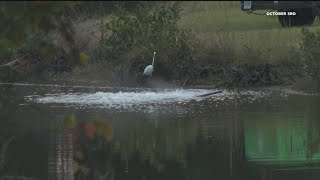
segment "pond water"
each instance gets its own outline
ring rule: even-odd
[[[89,179],[142,180],[165,179],[169,180],[258,179],[278,180],[289,179],[320,179],[320,96],[292,91],[232,90],[222,89],[221,93],[206,97],[196,97],[216,90],[194,89],[154,89],[142,90],[121,88],[116,91],[100,88],[11,84],[1,84],[0,89],[0,179],[11,179],[15,176],[37,179]]]

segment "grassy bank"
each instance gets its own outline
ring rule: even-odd
[[[270,62],[277,62],[280,60],[285,60],[288,55],[288,50],[298,46],[301,39],[300,27],[284,28],[281,27],[276,16],[267,16],[248,14],[240,10],[238,2],[234,4],[230,2],[204,2],[192,5],[192,2],[185,2],[185,10],[179,25],[184,28],[190,28],[194,31],[201,42],[208,51],[221,48],[227,48],[233,51],[240,61],[248,61],[247,54],[243,53],[249,48],[267,58],[263,61]],[[319,21],[316,21],[314,25],[310,29],[315,30],[320,28]],[[217,4],[222,4],[220,8]],[[195,10],[190,9],[191,6]]]
[[[259,70],[259,65],[264,64],[271,64],[278,68],[288,72],[281,75],[286,76],[297,76],[292,79],[288,78],[278,84],[301,84],[302,79],[309,79],[305,75],[304,69],[300,69],[299,72],[294,71],[298,68],[291,68],[287,69],[288,66],[299,66],[303,64],[303,59],[298,54],[299,48],[302,40],[301,27],[282,28],[276,16],[271,16],[248,14],[240,10],[240,6],[239,2],[202,2],[198,3],[188,2],[184,2],[184,9],[181,21],[179,22],[180,28],[191,28],[201,43],[202,47],[201,54],[204,66],[214,67],[218,64],[227,64],[227,66],[242,66],[240,65],[252,66],[255,70]],[[315,32],[320,29],[320,23],[316,20],[313,26],[307,28]],[[220,80],[225,81],[224,76],[218,76],[211,78],[216,82]],[[314,84],[312,80],[308,81],[311,87]],[[266,11],[257,11],[257,13],[262,13]],[[199,82],[206,83],[206,79]],[[307,83],[303,83],[305,88]]]
[[[198,2],[182,2],[181,18],[178,22],[179,29],[191,29],[196,38],[199,42],[195,46],[198,50],[196,55],[197,59],[191,66],[196,67],[193,77],[188,79],[188,84],[193,85],[210,85],[214,84],[238,86],[249,86],[293,84],[299,79],[307,78],[305,70],[303,66],[304,61],[299,54],[300,49],[300,44],[302,40],[301,27],[286,28],[282,28],[276,16],[271,16],[248,14],[240,10],[240,2],[236,1]],[[81,18],[73,23],[75,31],[75,40],[80,51],[85,52],[90,58],[88,65],[74,68],[71,72],[61,73],[53,77],[57,79],[69,79],[91,81],[107,82],[110,84],[117,82],[129,83],[134,84],[135,78],[129,69],[136,68],[138,62],[140,69],[136,72],[142,74],[141,67],[151,62],[151,56],[144,57],[146,60],[137,61],[140,50],[133,48],[122,57],[120,65],[115,65],[111,63],[102,55],[104,48],[101,43],[107,31],[101,29],[104,23],[110,21],[110,17],[97,17],[93,18]],[[158,53],[154,72],[155,76],[166,76],[167,71],[179,71],[179,69],[174,69],[173,59],[161,55],[167,52],[165,47]],[[320,30],[320,25],[317,19],[313,26],[307,28],[312,31]],[[164,44],[166,39],[162,39]],[[257,13],[265,12],[264,10]]]

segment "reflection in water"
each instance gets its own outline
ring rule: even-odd
[[[74,179],[108,179],[187,179],[212,179],[212,177],[219,177],[224,179],[239,176],[241,172],[243,164],[239,163],[244,160],[243,141],[243,126],[237,114],[233,114],[224,119],[225,112],[221,111],[214,116],[216,117],[205,116],[194,121],[193,117],[187,117],[164,119],[158,126],[156,123],[144,120],[136,120],[139,122],[134,122],[126,121],[128,124],[120,129],[121,133],[114,132],[110,122],[104,119],[89,121],[76,121],[74,116],[67,117],[64,121],[59,123],[59,133],[55,133],[56,137],[72,137],[72,144],[68,141],[59,141],[63,144],[54,143],[55,146],[64,147],[58,152],[51,154],[51,159],[55,159],[56,161],[51,169],[58,169],[58,171],[49,171],[50,179],[71,179],[70,174],[73,170]],[[73,162],[71,166],[68,154],[70,144],[73,148]],[[62,159],[59,153],[66,154]],[[116,139],[113,139],[113,133],[117,135]]]
[[[24,106],[18,105],[23,97],[11,97],[5,100],[6,106],[1,106],[0,117],[1,121],[0,132],[0,149],[7,149],[5,155],[3,167],[0,171],[0,179],[9,179],[13,177],[30,177],[34,179],[68,179],[80,180],[84,179],[95,180],[107,179],[122,180],[156,180],[160,179],[177,180],[207,180],[215,179],[256,180],[265,179],[269,180],[296,179],[320,179],[319,147],[320,143],[319,106],[317,97],[309,97],[294,95],[286,98],[272,97],[264,101],[250,103],[224,103],[211,100],[197,105],[197,102],[191,102],[194,112],[181,114],[171,113],[116,112],[105,109],[80,109],[69,107],[52,107],[42,104],[31,104]],[[182,106],[176,105],[171,108],[185,108]],[[10,143],[6,143],[10,137],[14,137]],[[187,112],[192,108],[186,108]]]
[[[111,169],[110,163],[112,163],[110,157],[112,155],[110,144],[113,138],[113,128],[106,120],[97,120],[86,122],[77,122],[76,117],[72,115],[67,117],[62,121],[56,121],[52,128],[50,148],[49,161],[49,179],[100,179],[104,179],[108,177],[112,177],[113,173]]]
[[[319,135],[320,130],[318,121],[315,119],[311,119],[307,121],[301,117],[305,116],[307,114],[302,114],[297,117],[293,117],[283,114],[277,114],[267,118],[262,114],[256,113],[252,113],[251,116],[255,116],[255,118],[247,118],[246,121],[246,152],[249,159],[255,161],[280,161],[284,162],[289,161],[301,162],[310,161],[320,161],[320,156],[318,148],[320,144]]]
[[[235,133],[241,133],[241,126],[234,121],[224,122],[223,119],[218,119],[226,112],[220,112],[215,122],[209,117],[194,121],[193,117],[189,118],[171,119],[165,120],[157,126],[156,123],[148,121],[128,122],[127,126],[121,129],[121,133],[114,132],[113,128],[110,122],[104,119],[100,119],[91,121],[77,121],[74,116],[69,116],[62,121],[61,120],[55,123],[52,128],[49,158],[49,179],[185,179],[188,177],[192,179],[211,179],[215,177],[227,178],[234,173],[234,169],[238,169],[242,166],[236,165],[232,161],[239,162],[241,157],[237,151],[241,149],[241,136]],[[113,139],[114,133],[116,133],[117,138]],[[226,149],[234,149],[228,153]],[[73,151],[73,160],[70,155]],[[237,127],[238,131],[232,128]]]
[[[306,106],[304,103],[301,103],[301,97],[291,101],[293,103],[287,107],[282,107],[276,106],[269,109],[270,115],[263,111],[251,111],[245,114],[245,146],[246,156],[250,163],[256,165],[260,170],[260,174],[264,177],[270,179],[299,179],[303,178],[312,179],[320,179],[320,154],[319,147],[320,143],[319,134],[320,130],[319,121],[319,112],[314,108],[318,105],[316,100],[313,105]],[[289,113],[285,110],[290,109]]]
[[[63,179],[68,179],[73,180],[73,170],[72,166],[73,160],[73,152],[72,135],[70,131],[72,127],[72,121],[74,121],[74,117],[70,116],[65,119],[62,123],[54,121],[50,128],[50,132],[49,137],[50,137],[49,141],[48,174],[48,180]]]

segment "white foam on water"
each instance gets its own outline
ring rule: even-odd
[[[204,97],[199,97],[197,96],[209,93],[219,90],[217,89],[173,89],[169,90],[155,90],[151,91],[149,90],[134,92],[106,92],[84,93],[79,92],[73,93],[66,91],[59,93],[55,92],[49,93],[48,92],[31,94],[24,96],[27,103],[23,104],[35,103],[44,104],[49,104],[50,107],[57,108],[61,108],[66,107],[84,109],[100,108],[114,110],[118,112],[144,112],[149,114],[166,113],[170,113],[183,114],[195,112],[196,113],[200,113],[204,111],[213,111],[221,106],[230,104],[259,102],[270,99],[274,96],[284,98],[291,94],[306,95],[311,95],[305,93],[294,91],[271,91],[263,90],[265,91],[253,90],[224,90],[220,93]]]
[[[175,90],[162,90],[155,92],[151,91],[135,92],[119,92],[115,93],[111,92],[81,93],[58,93],[50,94],[25,96],[25,100],[31,102],[45,104],[50,104],[50,107],[56,108],[67,107],[74,107],[80,109],[94,108],[95,109],[105,108],[119,112],[143,112],[148,114],[169,113],[181,114],[192,113],[200,113],[207,110],[211,111],[223,104],[222,102],[231,100],[235,102],[241,97],[245,96],[248,100],[252,102],[270,95],[270,93],[268,93],[257,91],[236,91],[224,90],[220,93],[204,97],[199,97],[197,96],[217,91],[217,89],[177,89]],[[203,103],[207,103],[204,108]]]
[[[34,102],[47,104],[48,103],[78,104],[81,105],[97,105],[120,106],[118,105],[127,106],[133,105],[152,104],[163,104],[167,103],[184,101],[194,99],[202,99],[196,96],[212,92],[214,90],[191,89],[193,90],[181,90],[153,92],[148,91],[142,92],[120,92],[116,93],[108,92],[103,92],[75,94],[46,94],[43,96],[27,96],[28,99]]]
[[[148,89],[136,88],[114,87],[73,86],[47,84],[10,83],[0,83],[1,85],[25,86],[51,88],[49,89],[44,89],[46,93],[40,93],[36,91],[24,97],[27,103],[22,105],[28,105],[28,102],[44,104],[50,104],[50,107],[58,108],[73,107],[82,109],[93,108],[105,108],[122,112],[126,112],[131,111],[138,112],[154,113],[173,112],[178,114],[182,114],[190,112],[199,112],[206,109],[211,111],[222,105],[223,103],[227,104],[231,102],[233,104],[247,102],[252,103],[262,100],[266,100],[272,95],[286,98],[289,95],[316,95],[290,90],[284,90],[276,92],[269,91],[237,90],[222,90],[224,92],[204,97],[196,97],[198,96],[216,91],[218,89],[173,89],[169,90],[146,88]],[[86,89],[91,89],[101,91],[94,93],[81,93],[81,91]],[[70,89],[66,90],[53,88],[52,87],[71,88],[74,93],[70,93]],[[122,90],[126,92],[100,92],[103,91],[114,91],[116,90]],[[205,107],[201,106],[205,103]],[[80,90],[75,89],[80,88]]]
[[[307,93],[302,91],[290,89],[282,89],[281,91],[286,95],[295,95],[310,96],[319,96],[320,94],[318,93]]]

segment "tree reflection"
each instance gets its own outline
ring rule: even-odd
[[[229,179],[232,175],[233,169],[239,168],[239,165],[230,165],[230,163],[237,163],[240,159],[242,151],[242,125],[236,118],[229,121],[222,121],[217,124],[210,121],[216,121],[210,117],[197,121],[185,119],[163,120],[160,124],[156,125],[147,121],[130,122],[126,121],[126,126],[121,126],[121,133],[115,134],[111,121],[104,118],[88,121],[84,121],[76,120],[75,116],[70,115],[61,124],[59,131],[72,135],[73,158],[72,169],[74,179],[128,179],[132,180],[151,179],[172,179],[176,180],[183,179],[211,179],[215,177],[223,179]],[[208,128],[204,131],[204,127]]]
[[[73,136],[74,157],[73,164],[73,172],[76,179],[99,179],[103,177],[103,176],[112,175],[112,153],[111,148],[113,137],[113,128],[111,124],[107,120],[103,119],[99,119],[91,122],[80,122],[74,127],[72,132]]]
[[[320,152],[320,148],[319,150],[320,142],[320,122],[316,114],[310,114],[308,123],[307,142],[307,159],[310,160],[314,158],[314,156],[318,156],[319,158]],[[318,111],[314,109],[311,113],[317,112]]]

